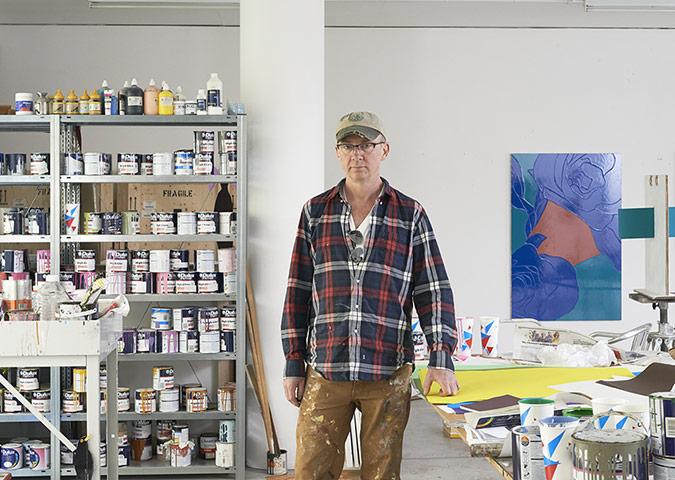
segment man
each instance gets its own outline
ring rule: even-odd
[[[440,385],[442,395],[455,395],[459,388],[451,358],[456,341],[454,310],[451,288],[429,220],[420,204],[391,187],[380,175],[380,167],[390,150],[380,118],[370,112],[352,112],[338,120],[336,154],[346,176],[337,186],[310,200],[304,205],[294,246],[282,322],[282,341],[286,358],[284,389],[288,401],[300,408],[297,429],[296,479],[338,479],[344,462],[344,447],[355,407],[362,412],[361,437],[362,458],[361,479],[399,479],[403,434],[408,420],[410,404],[410,380],[414,359],[411,322],[413,301],[432,353],[423,392],[427,394],[433,381]]]

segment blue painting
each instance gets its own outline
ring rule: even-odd
[[[511,159],[511,176],[512,318],[532,318],[540,320],[621,320],[621,244],[618,232],[618,211],[621,206],[621,157],[615,154],[512,154]]]

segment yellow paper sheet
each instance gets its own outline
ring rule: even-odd
[[[579,381],[590,380],[610,379],[615,375],[630,377],[634,376],[629,370],[623,367],[591,368],[540,367],[538,368],[522,368],[489,370],[459,371],[455,372],[460,385],[460,390],[457,396],[442,397],[438,395],[440,388],[437,382],[433,384],[427,399],[431,404],[442,404],[484,400],[502,395],[509,394],[520,398],[548,396],[559,391],[547,387],[553,385]],[[419,369],[419,375],[422,386],[426,377],[427,369]]]

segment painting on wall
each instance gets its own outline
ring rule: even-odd
[[[511,160],[511,234],[512,318],[532,318],[540,320],[621,320],[621,244],[618,232],[618,211],[621,206],[621,157],[616,154],[512,154]]]

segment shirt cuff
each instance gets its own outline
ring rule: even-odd
[[[285,365],[284,378],[305,378],[305,363],[303,359],[287,359]]]
[[[453,362],[451,356],[447,351],[443,350],[438,350],[430,352],[430,358],[428,364],[428,368],[434,368],[445,369],[453,371],[455,370]]]

